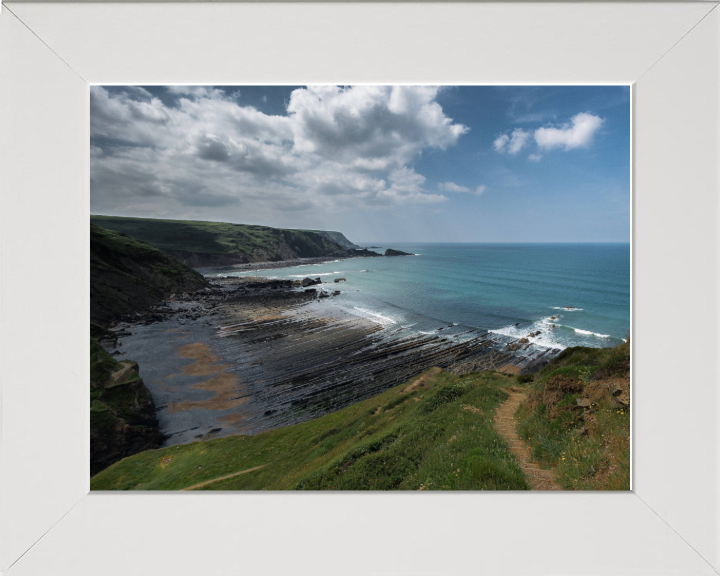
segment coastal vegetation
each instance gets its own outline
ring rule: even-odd
[[[580,347],[568,349],[537,374],[511,375],[488,370],[459,376],[435,367],[379,395],[315,419],[255,435],[240,435],[146,451],[118,462],[91,479],[92,490],[429,490],[529,490],[528,481],[493,419],[511,389],[528,397],[516,411],[517,432],[531,446],[532,460],[553,471],[557,483],[565,490],[628,490],[630,465],[629,394],[629,343],[614,348],[598,349]]]
[[[90,342],[91,381],[90,386],[91,476],[116,461],[146,449],[158,447],[165,438],[158,428],[154,402],[151,394],[140,377],[137,363],[130,361],[117,362],[98,342],[117,345],[119,333],[108,329],[118,319],[145,312],[172,293],[204,288],[208,284],[201,275],[153,246],[120,232],[104,229],[91,223],[90,230],[91,311]]]
[[[141,451],[158,447],[164,438],[158,429],[153,398],[140,377],[137,363],[130,361],[118,362],[105,351],[93,337],[90,341],[91,382],[90,395],[91,475],[96,475],[99,471],[122,458]]]
[[[533,458],[546,467],[556,469],[556,480],[564,489],[585,490],[630,490],[630,343],[628,337],[623,344],[613,348],[594,348],[578,347],[566,349],[537,374],[520,377],[529,387],[528,399],[516,411],[518,435],[530,444]]]
[[[123,233],[90,224],[91,322],[103,327],[125,316],[145,311],[172,293],[202,289],[208,285],[203,276],[191,268],[182,264],[154,246]]]
[[[528,485],[520,468],[493,424],[493,412],[508,396],[505,389],[517,383],[515,377],[489,371],[460,376],[434,368],[413,379],[376,396],[319,418],[254,435],[239,435],[146,451],[116,463],[93,478],[90,485],[93,490],[238,490],[294,489],[317,490],[527,490]]]
[[[587,490],[627,490],[630,476],[629,399],[630,342],[611,348],[551,349],[520,361],[513,353],[529,343],[521,339],[497,350],[488,332],[459,343],[436,334],[410,335],[386,341],[378,324],[310,317],[282,317],[285,309],[341,292],[322,290],[323,279],[286,280],[253,278],[223,278],[210,281],[163,249],[125,233],[91,224],[91,486],[93,490],[258,489],[355,490],[513,490],[544,489],[530,469],[545,467],[554,489]],[[167,440],[158,427],[152,395],[141,379],[137,362],[116,360],[118,338],[131,335],[117,321],[152,324],[172,317],[184,328],[183,339],[192,333],[187,322],[215,317],[227,350],[242,349],[247,362],[264,366],[263,379],[239,384],[225,373],[227,368],[204,341],[182,341],[182,346],[207,351],[207,359],[184,354],[208,381],[195,382],[194,387],[228,385],[216,398],[241,394],[263,405],[262,427],[249,431],[241,413],[222,416],[222,423],[181,440],[185,443],[159,448]],[[333,243],[344,257],[382,254],[352,248],[344,249]],[[143,350],[134,349],[139,361],[155,363],[155,356],[142,359]],[[384,256],[411,255],[388,248]],[[518,452],[517,443],[531,450],[527,457]],[[348,279],[340,277],[331,279],[333,285]],[[185,418],[198,407],[188,406]]]
[[[226,265],[241,263],[288,260],[297,258],[347,256],[346,251],[358,248],[339,232],[283,229],[261,226],[215,222],[138,218],[92,215],[91,222],[99,226],[127,234],[161,249],[185,264],[195,267]]]

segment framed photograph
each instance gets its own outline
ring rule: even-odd
[[[716,574],[720,568],[716,339],[720,22],[716,2],[637,4],[335,3],[105,4],[13,2],[0,13],[1,333],[0,568],[7,574],[392,574]],[[485,290],[483,303],[472,303],[451,281],[462,267],[484,271],[469,281]],[[536,287],[517,288],[524,277]]]

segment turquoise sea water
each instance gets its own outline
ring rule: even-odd
[[[319,276],[330,283],[337,277],[345,277],[348,282],[326,285],[326,289],[343,291],[339,296],[323,300],[315,305],[341,308],[352,313],[407,330],[461,337],[471,329],[484,330],[515,337],[526,337],[529,332],[541,331],[531,341],[540,346],[565,347],[579,345],[600,347],[618,344],[628,333],[630,325],[630,244],[513,244],[393,243],[388,247],[418,254],[406,257],[360,258],[271,270],[234,272],[226,269],[213,271],[210,275],[261,276],[296,279]],[[376,251],[384,252],[386,245]]]

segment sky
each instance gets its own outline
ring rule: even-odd
[[[91,86],[91,214],[218,221],[288,228],[338,230],[354,242],[630,242],[630,90],[628,86],[332,86]]]

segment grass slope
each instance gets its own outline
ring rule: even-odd
[[[432,368],[411,385],[403,384],[372,398],[314,420],[252,436],[236,436],[148,451],[123,459],[94,477],[91,482],[92,490],[174,490],[188,488],[210,490],[281,490],[285,489],[332,490],[527,490],[528,486],[520,468],[493,424],[494,409],[508,397],[503,389],[516,382],[515,378],[492,372],[458,376]]]
[[[118,362],[103,350],[93,337],[90,342],[91,364],[90,413],[91,448],[91,476],[104,468],[126,456],[145,450],[158,447],[164,438],[158,429],[153,399],[138,373],[138,368],[135,362]]]
[[[241,255],[248,262],[264,260],[274,261],[299,257],[333,256],[355,246],[339,232],[279,229],[263,226],[210,222],[103,216],[91,216],[91,222],[100,226],[125,233],[149,243],[163,250],[201,254],[224,255]]]
[[[207,285],[202,275],[149,244],[120,232],[104,229],[91,223],[91,243],[90,254],[91,276],[91,322],[104,325],[125,315],[146,310],[171,293],[197,290]]]
[[[556,479],[565,489],[588,490],[630,490],[630,422],[629,399],[630,347],[629,341],[614,348],[599,349],[580,347],[566,349],[535,376],[527,402],[519,407],[516,416],[519,421],[517,428],[518,434],[532,446],[533,459],[548,467],[556,467]]]

